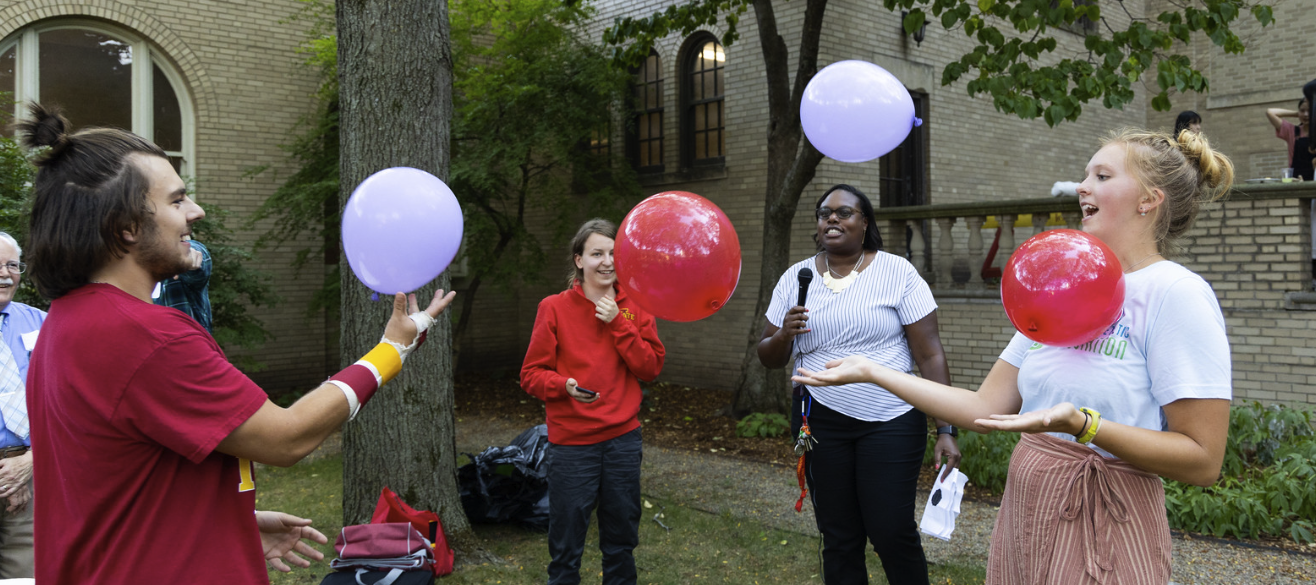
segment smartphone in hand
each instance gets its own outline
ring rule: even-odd
[[[591,397],[597,396],[597,392],[593,391],[577,386],[576,391],[587,395]]]

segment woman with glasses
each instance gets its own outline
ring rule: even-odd
[[[858,353],[901,372],[912,372],[915,365],[924,377],[948,385],[950,377],[938,330],[936,304],[927,285],[907,259],[882,252],[872,205],[862,191],[843,183],[826,191],[815,206],[817,254],[790,267],[776,285],[757,355],[767,368],[794,367],[817,371],[830,361]],[[891,584],[928,583],[927,567],[915,519],[916,489],[926,446],[927,416],[876,384],[859,383],[841,386],[812,388],[795,386],[793,429],[811,447],[803,452],[799,471],[807,482],[823,544],[824,581],[829,584],[867,583],[865,540],[870,541]],[[947,460],[947,475],[960,461],[953,427],[938,419],[935,461]],[[796,306],[802,273],[810,276],[805,306]]]

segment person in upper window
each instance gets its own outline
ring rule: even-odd
[[[1189,110],[1181,112],[1177,117],[1172,135],[1176,137],[1182,132],[1186,130],[1198,133],[1202,132],[1202,119],[1200,115],[1194,111]]]
[[[1310,132],[1309,128],[1310,110],[1305,97],[1298,102],[1297,110],[1289,110],[1281,108],[1270,108],[1266,110],[1267,118],[1275,129],[1276,137],[1286,142],[1289,166],[1294,169],[1294,176],[1301,176],[1305,180],[1311,180],[1311,162],[1309,156],[1305,168],[1300,169],[1294,162],[1299,162],[1294,157],[1296,141],[1309,136]],[[1296,118],[1300,124],[1295,125],[1283,118]]]

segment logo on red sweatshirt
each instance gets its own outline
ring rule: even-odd
[[[620,310],[621,315],[627,319],[633,321],[636,319],[636,315],[627,308],[623,307]]]

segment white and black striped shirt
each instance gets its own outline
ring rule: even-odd
[[[773,325],[780,327],[787,312],[798,300],[798,274],[801,268],[811,269],[815,275],[809,287],[806,303],[811,331],[795,337],[792,352],[796,367],[818,372],[828,361],[861,354],[874,362],[902,372],[911,372],[914,364],[903,327],[918,321],[935,310],[937,306],[928,286],[907,259],[882,252],[870,253],[874,259],[842,293],[836,293],[826,287],[812,257],[790,267],[776,285],[766,316]],[[821,403],[848,416],[865,421],[887,421],[907,412],[913,407],[879,386],[866,383],[810,388],[810,393]]]

